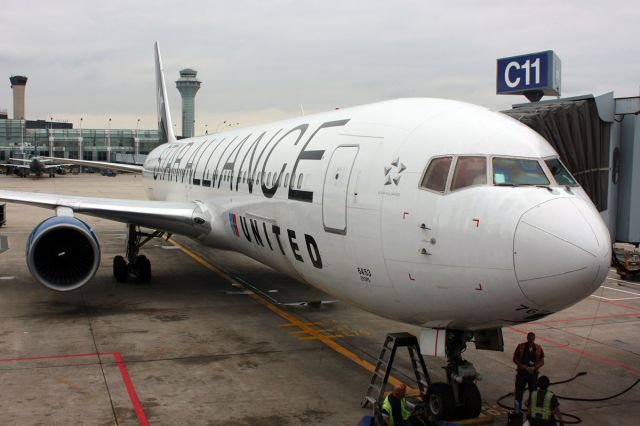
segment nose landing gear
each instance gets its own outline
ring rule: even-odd
[[[407,346],[420,397],[424,403],[419,406],[426,408],[426,417],[435,420],[469,419],[478,417],[481,412],[482,399],[475,381],[480,378],[472,363],[463,359],[461,355],[474,334],[472,331],[423,329],[423,333],[427,331],[439,336],[445,331],[445,336],[443,349],[426,355],[445,354],[448,360],[446,368],[447,383],[432,383],[429,377],[421,348],[417,338],[409,333],[391,333],[387,335],[367,389],[361,404],[363,408],[369,403],[374,404],[374,418],[381,411],[386,388],[398,347]],[[498,330],[482,331],[474,332],[484,340],[490,335],[498,335]],[[476,346],[480,345],[484,349],[499,347],[489,340],[481,342],[476,341]],[[430,345],[426,342],[424,350]]]
[[[482,400],[480,393],[475,381],[480,378],[472,363],[463,359],[461,354],[466,350],[467,343],[473,336],[473,332],[456,330],[446,330],[445,352],[448,362],[446,367],[447,383],[433,383],[429,388],[426,398],[428,413],[435,418],[449,420],[455,418],[468,419],[480,416]]]
[[[151,233],[143,232],[139,226],[129,224],[128,229],[126,259],[119,255],[114,257],[113,262],[113,273],[114,277],[117,282],[125,282],[132,278],[140,282],[149,282],[151,278],[151,263],[145,255],[139,255],[139,249],[153,238],[160,237],[165,233],[161,231],[155,231]]]

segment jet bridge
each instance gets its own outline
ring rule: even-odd
[[[616,260],[628,264],[629,258],[637,264],[633,271],[626,271],[617,264],[619,271],[633,273],[640,270],[637,249],[640,243],[640,97],[615,99],[611,92],[598,96],[593,95],[514,105],[512,109],[502,112],[524,123],[545,137],[558,152],[563,161],[585,190],[600,212],[610,231],[613,241],[632,244],[636,248],[631,250],[614,249]]]

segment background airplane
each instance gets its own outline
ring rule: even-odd
[[[53,159],[36,155],[34,154],[35,150],[29,150],[23,145],[19,151],[14,153],[14,157],[9,159],[9,163],[5,164],[5,167],[10,171],[21,177],[25,177],[32,173],[35,177],[40,177],[47,173],[48,173],[49,177],[55,177],[56,171],[61,168],[71,166],[68,163],[60,164]]]
[[[56,291],[72,291],[88,283],[101,263],[99,242],[89,225],[73,216],[80,213],[127,223],[129,231],[125,256],[115,256],[112,269],[117,282],[133,278],[145,281],[151,278],[151,262],[139,249],[152,238],[167,233],[181,234],[207,245],[240,252],[345,301],[382,316],[422,327],[421,348],[424,354],[448,357],[447,383],[430,386],[426,397],[433,414],[447,418],[457,413],[476,417],[480,410],[480,395],[475,382],[479,373],[461,355],[472,338],[485,349],[502,350],[501,326],[535,320],[570,306],[592,293],[607,276],[611,250],[609,233],[593,204],[560,162],[557,153],[541,136],[509,117],[473,105],[440,99],[400,99],[177,141],[174,136],[159,50],[156,44],[156,65],[159,125],[168,142],[151,152],[143,166],[68,160],[64,162],[142,173],[149,200],[125,200],[0,191],[0,199],[54,209],[55,215],[36,226],[27,243],[27,264],[36,281]]]
[[[31,173],[37,177],[41,177],[46,173],[48,173],[49,177],[54,177],[59,168],[68,166],[70,164],[56,164],[51,160],[40,157],[32,157],[28,159],[10,158],[14,163],[7,166],[13,169],[16,174],[23,177],[28,175]]]

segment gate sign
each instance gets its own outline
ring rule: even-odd
[[[497,61],[497,94],[522,94],[535,91],[540,92],[545,95],[560,96],[561,68],[561,61],[553,51],[545,51],[529,54],[499,59]]]

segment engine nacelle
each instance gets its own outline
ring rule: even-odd
[[[69,216],[55,216],[47,219],[39,224],[32,232],[27,242],[26,254],[27,264],[32,276],[47,288],[58,291],[73,291],[83,286],[95,275],[100,263],[100,250],[98,241],[90,227],[79,219]]]

